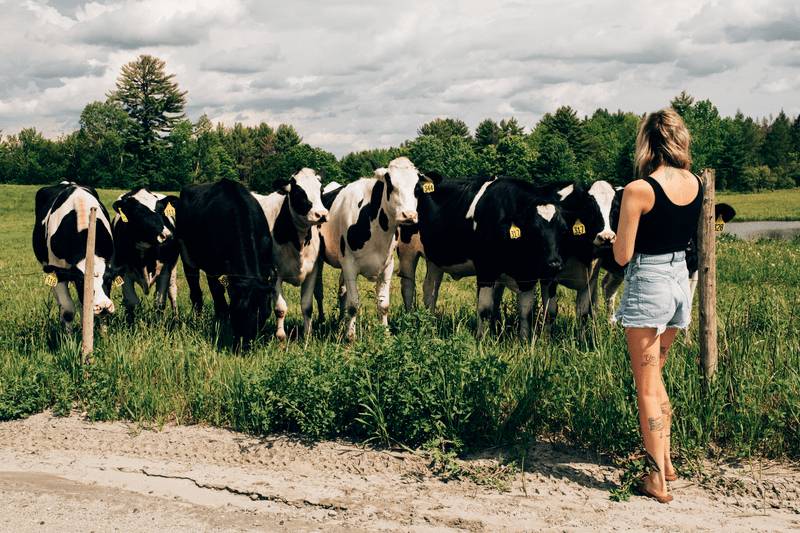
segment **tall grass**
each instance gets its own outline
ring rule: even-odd
[[[235,355],[229,324],[215,322],[209,297],[203,316],[192,314],[185,282],[179,277],[179,313],[158,319],[148,298],[133,316],[121,307],[108,323],[108,334],[96,336],[92,362],[81,368],[78,338],[63,338],[57,323],[57,310],[30,248],[34,188],[5,186],[0,201],[0,419],[24,417],[48,407],[65,414],[76,405],[94,420],[126,419],[138,424],[159,426],[169,422],[223,425],[256,434],[288,429],[318,440],[345,434],[366,441],[418,446],[427,442],[448,442],[458,449],[506,443],[541,435],[620,455],[633,454],[641,445],[636,412],[636,398],[623,331],[609,325],[607,312],[601,308],[586,342],[578,340],[571,293],[560,292],[561,313],[554,326],[552,339],[537,338],[529,346],[516,340],[515,299],[507,293],[497,331],[476,342],[475,280],[448,281],[442,291],[437,314],[403,312],[398,288],[391,291],[390,336],[378,325],[373,284],[362,281],[357,340],[345,343],[335,301],[337,271],[325,268],[325,307],[327,316],[307,342],[296,337],[302,326],[297,289],[288,287],[289,312],[287,322],[295,336],[283,346],[274,340],[275,325],[272,319],[249,354]],[[688,458],[700,456],[712,445],[730,454],[797,458],[800,447],[800,340],[797,329],[800,299],[796,261],[800,242],[742,241],[726,235],[718,239],[718,278],[720,366],[714,380],[706,381],[698,363],[698,343],[676,342],[665,368],[665,383],[672,399],[674,448]],[[118,288],[111,298],[121,300]]]

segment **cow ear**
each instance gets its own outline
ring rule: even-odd
[[[370,159],[370,164],[372,167],[373,171],[378,170],[376,169],[380,168],[378,164],[376,163],[374,159]]]
[[[422,175],[420,176],[425,178],[436,185],[440,184],[443,178],[439,173],[435,172],[429,172]]]
[[[180,197],[173,195],[169,195],[160,200],[160,202],[164,207],[165,215],[175,218],[177,217],[177,209],[180,203]]]
[[[325,169],[320,169],[316,174],[321,184],[322,183],[327,179],[327,173]]]
[[[283,179],[278,179],[273,182],[274,191],[284,195],[290,192],[291,181]]]

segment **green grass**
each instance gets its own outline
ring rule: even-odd
[[[761,221],[800,221],[800,188],[754,193],[738,193],[716,192],[716,203],[729,203],[736,211],[734,222]]]
[[[560,291],[561,313],[553,326],[554,338],[523,345],[516,340],[515,299],[505,295],[499,332],[476,342],[475,280],[447,281],[441,291],[437,314],[403,312],[398,279],[392,281],[389,337],[378,324],[373,284],[362,280],[357,340],[345,343],[335,299],[338,271],[325,267],[325,318],[308,341],[295,338],[302,325],[297,288],[287,287],[289,310],[287,325],[295,336],[283,346],[274,340],[275,324],[272,318],[250,354],[234,354],[229,324],[216,324],[208,291],[203,316],[192,314],[185,281],[179,269],[179,313],[157,320],[149,298],[133,317],[118,305],[106,335],[96,335],[92,363],[81,368],[79,334],[69,340],[60,336],[55,304],[30,247],[35,187],[2,186],[0,200],[0,419],[21,418],[48,408],[65,414],[75,405],[95,420],[125,419],[146,427],[173,423],[222,425],[257,434],[289,429],[319,440],[345,434],[372,443],[399,443],[409,446],[449,443],[450,450],[528,441],[535,436],[558,438],[624,458],[641,448],[634,388],[623,331],[608,324],[608,313],[601,308],[590,342],[578,342],[571,294]],[[705,379],[698,365],[698,343],[675,342],[663,376],[674,408],[673,447],[687,469],[713,445],[728,455],[798,458],[800,446],[800,338],[798,328],[800,276],[797,267],[800,241],[742,241],[724,235],[717,240],[720,366],[713,382]],[[108,207],[120,191],[100,191]],[[122,291],[116,288],[111,297],[119,304]]]

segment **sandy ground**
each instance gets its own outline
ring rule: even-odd
[[[623,503],[610,502],[608,489],[618,485],[622,470],[572,447],[541,442],[533,446],[526,457],[524,473],[515,473],[507,492],[465,481],[449,480],[432,473],[430,454],[365,449],[346,441],[314,443],[285,434],[256,438],[220,428],[169,426],[160,430],[138,430],[123,423],[90,423],[77,413],[62,419],[45,412],[25,420],[0,423],[0,531],[18,532],[269,531],[396,531],[411,532],[546,531],[550,532],[629,531],[689,532],[800,531],[800,469],[774,463],[707,465],[704,478],[682,479],[669,485],[675,500],[666,505],[638,495]],[[494,449],[469,459],[488,464],[511,451]]]

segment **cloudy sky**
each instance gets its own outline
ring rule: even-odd
[[[205,112],[214,123],[292,124],[307,143],[342,156],[352,151],[393,146],[416,136],[417,127],[438,117],[460,118],[474,131],[482,120],[514,117],[530,129],[547,113],[569,104],[582,117],[602,108],[643,113],[664,107],[684,89],[698,100],[710,100],[723,116],[733,116],[738,109],[754,118],[784,113],[793,118],[800,114],[800,2],[796,0],[697,1],[648,0],[474,1],[418,0],[107,0],[0,0],[0,129],[5,136],[31,126],[51,138],[76,130],[83,107],[112,91],[123,65],[146,53],[161,58],[187,95],[186,115],[194,122]]]

